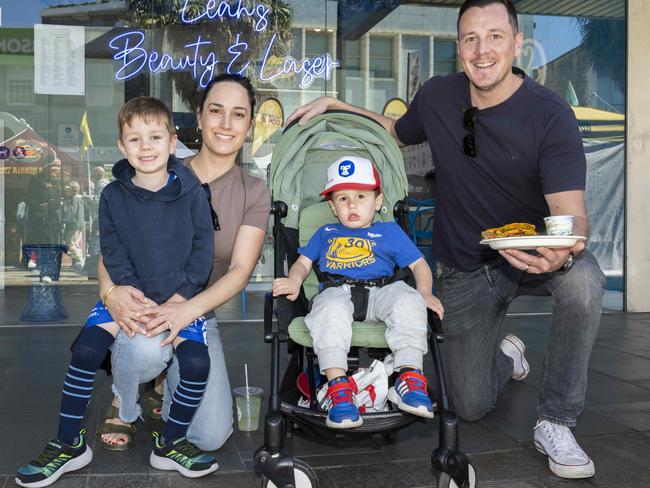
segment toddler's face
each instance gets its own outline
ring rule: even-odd
[[[339,190],[332,193],[329,203],[334,213],[338,218],[340,223],[345,226],[351,228],[365,228],[371,226],[376,212],[380,209],[383,201],[383,195],[373,190],[351,190]]]
[[[151,174],[166,170],[169,155],[175,153],[176,135],[172,136],[164,120],[155,118],[148,120],[135,116],[128,125],[127,123],[123,128],[122,138],[118,141],[118,146],[123,155],[138,173]]]

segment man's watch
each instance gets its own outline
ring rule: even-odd
[[[567,271],[574,265],[575,261],[575,256],[573,252],[570,252],[565,263],[561,266],[560,270],[565,271]]]

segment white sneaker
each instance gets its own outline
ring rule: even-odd
[[[530,369],[529,365],[524,356],[525,350],[525,346],[519,338],[509,333],[502,341],[500,345],[500,349],[504,354],[512,359],[513,363],[513,370],[512,379],[516,381],[520,381],[524,379],[528,376]]]
[[[538,421],[534,429],[534,443],[538,451],[548,456],[549,470],[559,477],[573,479],[593,477],[595,473],[594,463],[578,444],[569,428],[549,421]]]

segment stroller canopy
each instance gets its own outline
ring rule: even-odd
[[[283,224],[288,227],[298,228],[299,211],[325,199],[319,195],[325,185],[327,167],[343,156],[351,155],[364,157],[370,159],[376,167],[380,177],[384,201],[381,213],[381,220],[392,220],[394,203],[407,197],[408,184],[401,152],[391,135],[377,122],[359,114],[331,111],[315,117],[303,126],[295,124],[286,129],[272,155],[269,183],[274,201],[284,201],[288,206],[288,214]]]

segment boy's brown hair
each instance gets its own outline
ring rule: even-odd
[[[130,125],[134,117],[140,117],[148,123],[151,119],[162,119],[165,123],[171,137],[176,134],[172,113],[164,103],[160,100],[152,97],[142,96],[133,98],[124,104],[120,110],[117,117],[119,135],[119,139],[122,139],[123,133],[123,129],[126,125]]]

